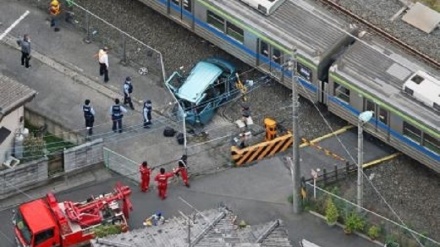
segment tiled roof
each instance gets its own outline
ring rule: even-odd
[[[0,73],[0,120],[3,115],[5,115],[30,100],[35,96],[37,92],[29,87],[18,82]]]
[[[276,220],[268,223],[255,226],[239,227],[236,221],[237,217],[230,211],[224,208],[208,210],[188,217],[193,220],[191,225],[190,234],[191,246],[198,247],[224,247],[228,246],[245,247],[260,247],[265,246],[270,247],[274,246],[281,247],[291,247],[286,230],[284,229],[280,220]],[[110,236],[92,241],[92,247],[139,247],[143,246],[156,247],[181,247],[188,246],[188,232],[187,219],[183,216],[170,219],[164,225],[133,230],[129,232],[117,235]]]

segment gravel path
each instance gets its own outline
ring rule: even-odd
[[[339,4],[366,20],[386,31],[395,37],[401,40],[425,54],[440,62],[440,28],[436,28],[432,33],[428,34],[410,25],[402,20],[403,14],[398,17],[393,21],[389,20],[404,6],[399,0],[389,0],[385,1],[381,0],[338,0]]]
[[[219,56],[230,60],[237,65],[241,72],[250,71],[247,75],[248,79],[261,77],[261,75],[228,54],[204,41],[178,25],[155,12],[136,0],[97,0],[93,1],[83,0],[77,0],[76,2],[137,38],[162,52],[164,57],[167,74],[183,65],[188,68],[201,59],[212,56]],[[434,195],[438,194],[439,188],[439,177],[420,164],[405,157],[402,157],[373,168],[367,171],[368,174],[376,173],[373,182],[389,203],[395,208],[405,221],[416,229],[422,231],[427,231],[433,234],[440,232],[440,198]],[[291,103],[290,91],[278,84],[263,86],[249,94],[252,114],[256,123],[261,123],[264,116],[273,117],[285,126],[290,126],[291,111],[289,107]],[[329,132],[329,128],[323,121],[315,106],[304,99],[300,99],[300,116],[301,135],[307,138],[313,138]],[[379,20],[385,21],[393,15],[400,7],[397,0],[388,1],[374,0],[339,0],[342,4],[351,6],[352,10],[360,11],[361,6],[368,6],[371,10],[364,10],[367,16],[372,15]],[[385,214],[390,214],[384,208],[369,186],[365,186],[365,201],[374,209]],[[239,119],[241,112],[236,102],[223,107],[219,110],[227,119],[232,120]],[[429,50],[428,54],[436,54],[436,58],[440,58],[440,33],[437,29],[432,36],[432,44],[423,46]],[[331,127],[335,129],[344,126],[344,121],[324,112],[325,117],[329,122]],[[411,38],[427,36],[413,27]],[[406,25],[399,20],[389,25],[400,27]],[[355,188],[354,180],[344,185]],[[26,0],[34,3],[34,0]]]

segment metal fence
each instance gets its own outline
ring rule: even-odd
[[[139,167],[138,163],[124,156],[105,147],[103,149],[103,158],[105,166],[109,169],[136,182],[140,182],[139,172],[138,171]]]
[[[158,77],[163,81],[166,77],[162,53],[129,34],[118,27],[107,21],[71,0],[66,0],[61,2],[62,6],[62,12],[59,18],[64,22],[78,30],[84,33],[84,42],[88,43],[95,42],[108,47],[111,52],[120,58],[121,64],[125,65],[129,64],[139,68],[139,73],[144,74],[151,74]],[[49,1],[44,1],[27,0],[41,9],[47,12]]]
[[[363,229],[359,232],[368,236],[370,229],[374,226],[379,228],[377,240],[381,242],[390,244],[386,246],[400,246],[411,247],[422,246],[429,247],[440,246],[440,242],[430,238],[428,234],[423,234],[410,229],[408,226],[395,222],[399,220],[393,220],[385,217],[363,207],[360,213],[357,212],[357,205],[350,201],[337,195],[339,193],[337,189],[331,192],[317,186],[314,187],[313,183],[307,182],[305,184],[306,193],[305,206],[325,216],[327,199],[331,198],[337,209],[339,214],[338,222],[345,224],[349,215],[352,214],[356,214],[364,224]],[[315,193],[316,198],[312,198]]]

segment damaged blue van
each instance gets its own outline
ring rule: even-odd
[[[222,59],[216,58],[210,58],[199,62],[193,67],[189,74],[185,75],[176,70],[166,81],[166,85],[176,98],[183,110],[186,122],[191,125],[195,125],[199,124],[206,125],[214,116],[217,108],[227,102],[235,98],[239,92],[236,88],[237,77],[236,76],[236,68],[230,63]]]

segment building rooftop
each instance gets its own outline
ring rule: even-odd
[[[121,234],[109,236],[91,241],[93,247],[139,247],[143,246],[158,247],[169,247],[167,246],[181,247],[188,246],[188,219],[191,219],[190,238],[191,242],[191,246],[200,247],[224,247],[228,246],[247,247],[275,246],[280,247],[291,247],[287,232],[283,226],[281,220],[276,220],[263,224],[252,226],[240,227],[236,216],[232,212],[225,208],[206,210],[196,214],[168,219],[166,223],[162,225],[137,229]]]
[[[0,73],[0,120],[6,115],[17,108],[21,106],[32,99],[37,93],[36,91]]]

